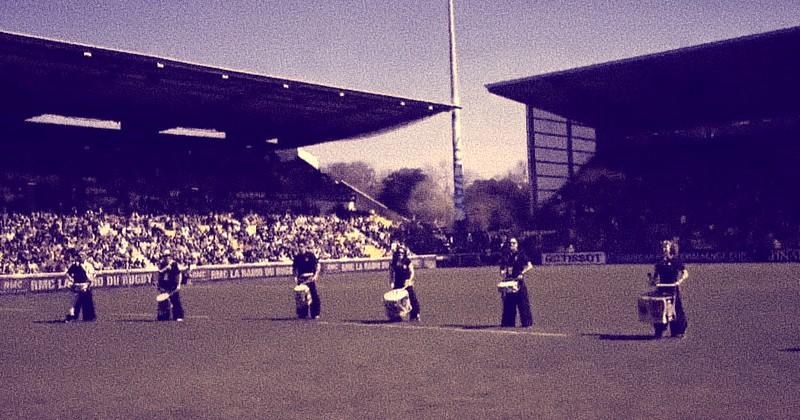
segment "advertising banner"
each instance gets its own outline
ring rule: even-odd
[[[690,252],[681,252],[680,257],[685,263],[712,263],[735,262],[752,262],[757,261],[752,252],[744,251],[690,251]],[[652,264],[662,257],[662,254],[653,253],[651,254],[610,254],[607,261],[611,264]]]
[[[778,250],[772,250],[768,258],[769,262],[800,262],[800,249],[782,249]]]
[[[0,295],[7,294],[25,293],[29,288],[29,280],[25,278],[14,277],[16,278],[4,278],[0,279]]]
[[[191,282],[199,282],[241,280],[255,280],[279,277],[288,277],[293,275],[291,263],[258,263],[252,264],[206,266],[196,267],[186,271]],[[48,273],[46,274],[18,275],[0,276],[0,295],[33,292],[47,292],[67,289],[67,280],[64,273]],[[114,270],[97,272],[92,284],[93,288],[141,286],[155,283],[157,272],[153,269],[139,269],[135,270]],[[323,273],[339,273],[389,270],[390,258],[372,259],[363,258],[346,260],[321,260],[321,269]],[[436,255],[425,255],[411,257],[416,268],[436,268]]]
[[[542,253],[542,265],[598,265],[606,264],[606,253],[597,251],[599,252],[570,252],[548,253]]]

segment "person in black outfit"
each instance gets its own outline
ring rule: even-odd
[[[408,255],[408,248],[403,245],[398,245],[393,253],[389,271],[390,277],[390,286],[394,289],[405,289],[408,293],[411,306],[411,311],[408,318],[412,321],[420,321],[420,307],[414,287],[414,278],[415,276],[413,264]]]
[[[501,257],[500,272],[506,281],[516,280],[519,287],[517,293],[505,293],[503,297],[503,309],[501,321],[501,327],[514,327],[516,322],[516,316],[518,310],[520,321],[521,326],[525,328],[532,327],[534,323],[527,289],[523,277],[526,272],[533,268],[532,264],[528,256],[523,252],[519,250],[519,244],[517,239],[513,237],[508,240],[507,252]]]
[[[159,267],[157,285],[159,293],[170,293],[169,299],[158,302],[157,315],[157,321],[166,321],[170,319],[170,308],[172,311],[172,319],[176,321],[183,321],[184,317],[184,311],[181,301],[179,291],[181,285],[182,275],[178,264],[171,256],[170,251],[164,251]]]
[[[320,271],[320,264],[317,257],[312,250],[312,245],[303,245],[299,253],[293,258],[293,271],[295,279],[297,285],[304,284],[309,287],[312,300],[310,306],[310,315],[312,319],[319,319],[321,312],[321,303],[320,298],[316,284]],[[309,317],[308,308],[302,311],[298,308],[297,313],[298,317],[303,319]]]
[[[95,308],[92,294],[91,285],[94,275],[94,269],[88,261],[81,255],[73,251],[72,261],[66,272],[67,280],[71,290],[75,293],[74,301],[67,314],[64,322],[71,322],[77,320],[83,311],[83,321],[95,321],[96,317]]]
[[[670,333],[673,337],[682,338],[688,326],[688,321],[684,311],[679,286],[688,276],[688,272],[681,259],[679,258],[677,244],[669,240],[663,240],[662,245],[663,257],[654,265],[654,272],[650,277],[653,284],[660,284],[655,291],[661,295],[671,295],[674,297],[675,311],[675,318],[669,324]],[[654,329],[656,338],[660,338],[667,328],[667,324],[654,324]]]

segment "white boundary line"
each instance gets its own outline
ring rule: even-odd
[[[367,327],[405,329],[437,331],[447,331],[469,333],[486,333],[493,334],[516,335],[542,336],[547,337],[568,337],[568,334],[558,333],[537,332],[524,330],[483,329],[476,329],[442,326],[436,326],[412,325],[408,323],[385,323],[371,324],[345,321],[341,322],[316,321],[311,322],[324,325],[339,325]]]

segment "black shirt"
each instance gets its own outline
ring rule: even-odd
[[[501,268],[506,269],[506,276],[509,278],[513,278],[518,277],[527,266],[530,261],[529,257],[523,252],[519,250],[515,252],[508,251],[501,260]]]
[[[393,276],[394,288],[400,288],[405,287],[405,283],[411,276],[411,267],[412,261],[407,257],[400,258],[398,257],[394,257],[391,265]]]
[[[317,269],[318,260],[314,253],[309,251],[296,255],[293,260],[293,269],[297,276],[299,277],[305,274],[315,274]]]
[[[78,262],[71,264],[67,271],[67,275],[72,279],[73,283],[89,283],[90,280],[86,271]]]
[[[158,283],[158,287],[162,289],[171,291],[177,289],[180,279],[180,270],[176,261],[171,261],[163,264],[159,268]]]
[[[659,283],[668,284],[677,282],[679,277],[679,273],[685,269],[685,266],[679,257],[675,256],[670,258],[665,258],[657,262],[654,267],[655,277]]]

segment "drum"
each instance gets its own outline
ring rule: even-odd
[[[312,299],[310,289],[307,285],[303,284],[299,284],[293,288],[295,299],[296,306],[299,311],[301,311],[310,306]]]
[[[394,289],[385,293],[383,297],[386,315],[391,321],[401,321],[407,318],[412,309],[411,306],[408,292],[404,289]]]
[[[639,315],[639,321],[654,324],[666,324],[674,319],[676,314],[674,301],[674,296],[670,295],[650,294],[644,294],[639,297],[637,306]]]
[[[503,297],[507,294],[516,293],[519,291],[519,285],[518,281],[514,280],[507,281],[502,281],[497,284],[497,288]]]

